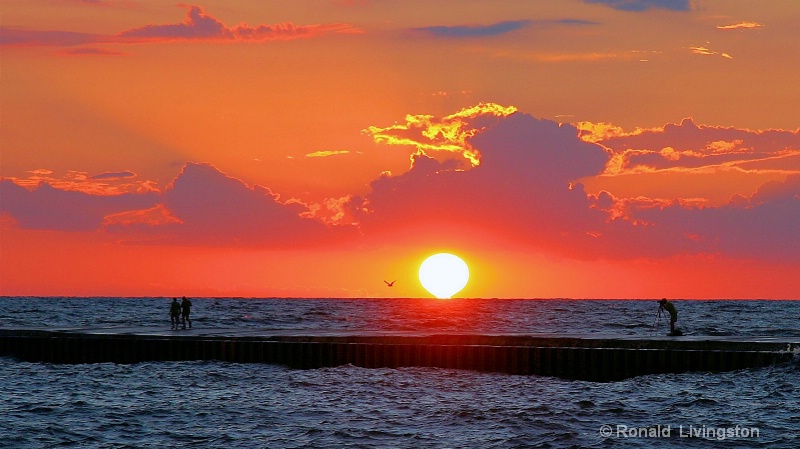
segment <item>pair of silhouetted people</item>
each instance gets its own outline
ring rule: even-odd
[[[170,309],[171,329],[177,329],[180,323],[185,330],[187,321],[190,329],[192,325],[190,317],[191,309],[191,301],[184,296],[183,295],[182,300],[179,304],[177,298],[173,298]]]

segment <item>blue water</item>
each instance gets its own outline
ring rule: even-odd
[[[523,376],[431,368],[367,369],[350,366],[299,371],[279,366],[217,362],[163,362],[128,365],[103,364],[63,365],[24,362],[0,357],[0,448],[152,448],[175,447],[210,448],[546,448],[685,447],[800,448],[800,369],[796,363],[724,373],[691,373],[643,376],[618,382],[596,383],[539,376]],[[225,299],[195,298],[193,312],[195,329],[238,327],[269,329],[368,331],[430,331],[588,333],[650,336],[667,332],[664,320],[657,322],[655,301],[482,300],[354,299],[343,300]],[[61,328],[143,326],[169,328],[168,298],[0,298],[0,326]],[[799,336],[800,301],[677,301],[680,326],[687,335],[773,336],[797,342]],[[604,424],[611,426],[611,435],[602,434]]]

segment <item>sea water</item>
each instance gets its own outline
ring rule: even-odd
[[[0,357],[0,448],[152,448],[175,447],[220,448],[548,448],[683,447],[800,448],[800,370],[796,361],[771,367],[720,373],[691,373],[651,375],[605,383],[434,368],[369,369],[350,366],[305,370],[270,365],[217,362],[152,362],[127,365],[109,364],[62,365],[24,362]],[[663,336],[669,325],[657,315],[656,301],[455,299],[446,301],[419,299],[273,299],[193,298],[193,331],[210,328],[244,328],[269,330],[405,332],[538,333]],[[142,326],[169,329],[169,298],[0,298],[0,327],[60,328]],[[677,301],[680,328],[688,335],[785,337],[787,341],[799,341],[799,301]]]

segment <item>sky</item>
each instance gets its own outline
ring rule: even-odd
[[[451,251],[470,266],[470,283],[457,296],[495,298],[741,298],[800,299],[800,89],[800,39],[796,29],[800,6],[796,0],[318,0],[277,1],[211,0],[196,3],[120,0],[3,0],[0,33],[0,295],[324,297],[430,297],[418,281],[417,267],[431,254]]]

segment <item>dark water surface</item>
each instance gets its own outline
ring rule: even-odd
[[[0,358],[0,448],[153,448],[176,447],[209,448],[549,448],[682,447],[800,448],[800,370],[796,362],[765,368],[722,373],[692,373],[643,376],[618,382],[601,383],[431,368],[367,369],[349,366],[311,370],[294,370],[279,366],[217,362],[160,362],[123,365],[109,364],[57,365]],[[663,318],[655,332],[656,308],[655,301],[483,300],[351,299],[345,300],[223,299],[193,298],[196,328],[236,327],[307,330],[429,331],[595,333],[646,336],[666,331]],[[57,327],[169,326],[167,298],[0,298],[0,326]],[[680,327],[690,335],[783,336],[795,341],[800,334],[800,301],[677,301]]]
[[[192,318],[195,325],[204,328],[242,328],[271,330],[416,331],[495,333],[545,333],[578,334],[595,333],[648,336],[665,334],[668,330],[668,319],[658,319],[656,300],[581,300],[415,299],[263,299],[193,298]],[[66,298],[0,297],[0,326],[59,327],[169,326],[168,310],[172,298]],[[679,311],[678,327],[687,335],[800,337],[800,301],[674,301]]]

